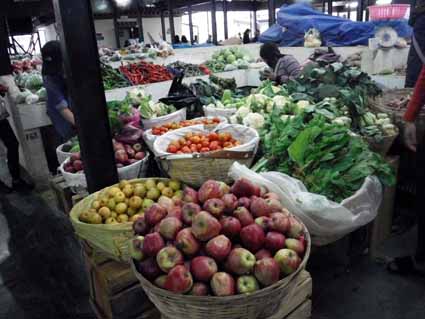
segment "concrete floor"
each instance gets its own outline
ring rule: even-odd
[[[88,286],[79,245],[73,234],[72,226],[65,215],[48,204],[53,205],[52,200],[44,201],[39,193],[24,195],[14,194],[0,197],[0,319],[30,319],[95,318],[88,304]],[[336,245],[324,254],[315,254],[312,258],[309,267],[314,282],[313,303],[313,319],[370,319],[374,318],[391,319],[416,319],[425,318],[425,282],[424,278],[407,277],[407,278],[391,275],[386,271],[384,265],[372,261],[367,256],[359,254],[349,260],[340,252],[345,251]],[[414,238],[409,237],[401,245],[399,240],[391,240],[383,249],[387,251],[404,251],[404,247],[414,243]],[[0,165],[0,178],[6,170]]]

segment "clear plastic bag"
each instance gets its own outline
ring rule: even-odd
[[[382,186],[377,177],[371,176],[367,177],[362,186],[355,194],[339,203],[328,200],[325,196],[309,193],[302,182],[287,175],[277,172],[268,172],[259,174],[236,162],[234,163],[229,171],[229,175],[235,180],[242,177],[246,178],[262,186],[266,187],[269,191],[277,193],[285,207],[291,212],[302,220],[312,235],[312,242],[316,245],[325,245],[333,242],[356,230],[356,229],[369,223],[375,219],[382,199]]]

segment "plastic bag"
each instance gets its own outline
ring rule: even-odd
[[[371,176],[366,178],[361,188],[352,196],[346,199],[339,204],[331,201],[321,195],[309,193],[302,182],[287,175],[277,172],[269,172],[258,174],[246,167],[238,163],[234,163],[229,171],[229,175],[235,180],[242,177],[246,178],[255,183],[265,187],[270,191],[277,193],[285,207],[292,213],[301,219],[311,233],[313,244],[320,246],[329,244],[341,238],[375,219],[382,199],[382,186],[377,177]]]
[[[319,47],[321,46],[322,42],[320,39],[320,33],[317,29],[313,28],[310,28],[306,33],[304,37],[304,46],[308,48],[312,48]]]
[[[186,107],[175,112],[166,115],[151,119],[141,119],[142,125],[144,129],[149,129],[155,126],[160,126],[167,123],[175,122],[179,122],[186,119]]]
[[[39,100],[39,96],[35,94],[32,94],[32,93],[27,96],[26,95],[25,102],[25,103],[30,105],[33,104],[37,103]]]
[[[173,155],[173,158],[177,158],[180,156],[185,157],[189,154],[175,155],[166,151],[170,142],[184,136],[188,132],[206,133],[215,132],[227,132],[232,134],[235,139],[241,142],[241,145],[234,147],[228,150],[235,151],[241,151],[243,152],[256,151],[259,143],[259,136],[256,130],[242,125],[234,124],[220,124],[210,131],[203,125],[196,125],[175,130],[158,137],[155,141],[153,147],[153,153],[157,156]]]
[[[203,106],[204,115],[208,117],[224,117],[228,119],[237,112],[237,109],[235,108],[218,108],[210,106],[204,105],[206,106]]]

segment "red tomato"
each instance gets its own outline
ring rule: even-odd
[[[196,144],[191,144],[190,147],[191,152],[197,152],[198,150]]]
[[[209,147],[209,142],[205,140],[206,141],[204,141],[201,143],[203,147]]]
[[[176,152],[176,154],[183,154],[183,152],[179,150],[179,151]]]
[[[188,146],[184,146],[182,149],[182,152],[185,153],[190,153],[191,151],[189,147]]]
[[[197,146],[197,150],[200,151],[202,147],[202,144],[198,143],[200,144],[195,145]]]
[[[201,148],[200,152],[208,152],[211,150],[207,147],[202,147],[204,148]]]
[[[219,138],[218,134],[213,132],[214,133],[210,133],[209,136],[208,134],[209,140],[213,141],[217,141]]]
[[[217,150],[219,145],[218,141],[212,141],[209,146],[210,150]]]
[[[200,140],[200,137],[198,136],[193,136],[191,139],[193,143],[198,144],[199,144]]]
[[[176,153],[178,150],[176,146],[174,145],[169,145],[167,149],[168,152],[172,153]]]

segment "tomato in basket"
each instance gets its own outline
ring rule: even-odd
[[[164,124],[160,126],[156,126],[152,128],[152,134],[155,135],[162,135],[166,133],[171,130],[179,129],[180,128],[189,126],[202,124],[205,125],[216,125],[220,123],[221,122],[220,118],[216,117],[212,118],[205,118],[189,120],[184,120],[179,122],[175,122]]]
[[[175,140],[171,141],[167,148],[167,152],[172,153],[178,154],[199,153],[214,151],[232,148],[242,144],[239,141],[233,138],[232,134],[228,133],[208,133],[210,134],[188,132],[185,136]]]

